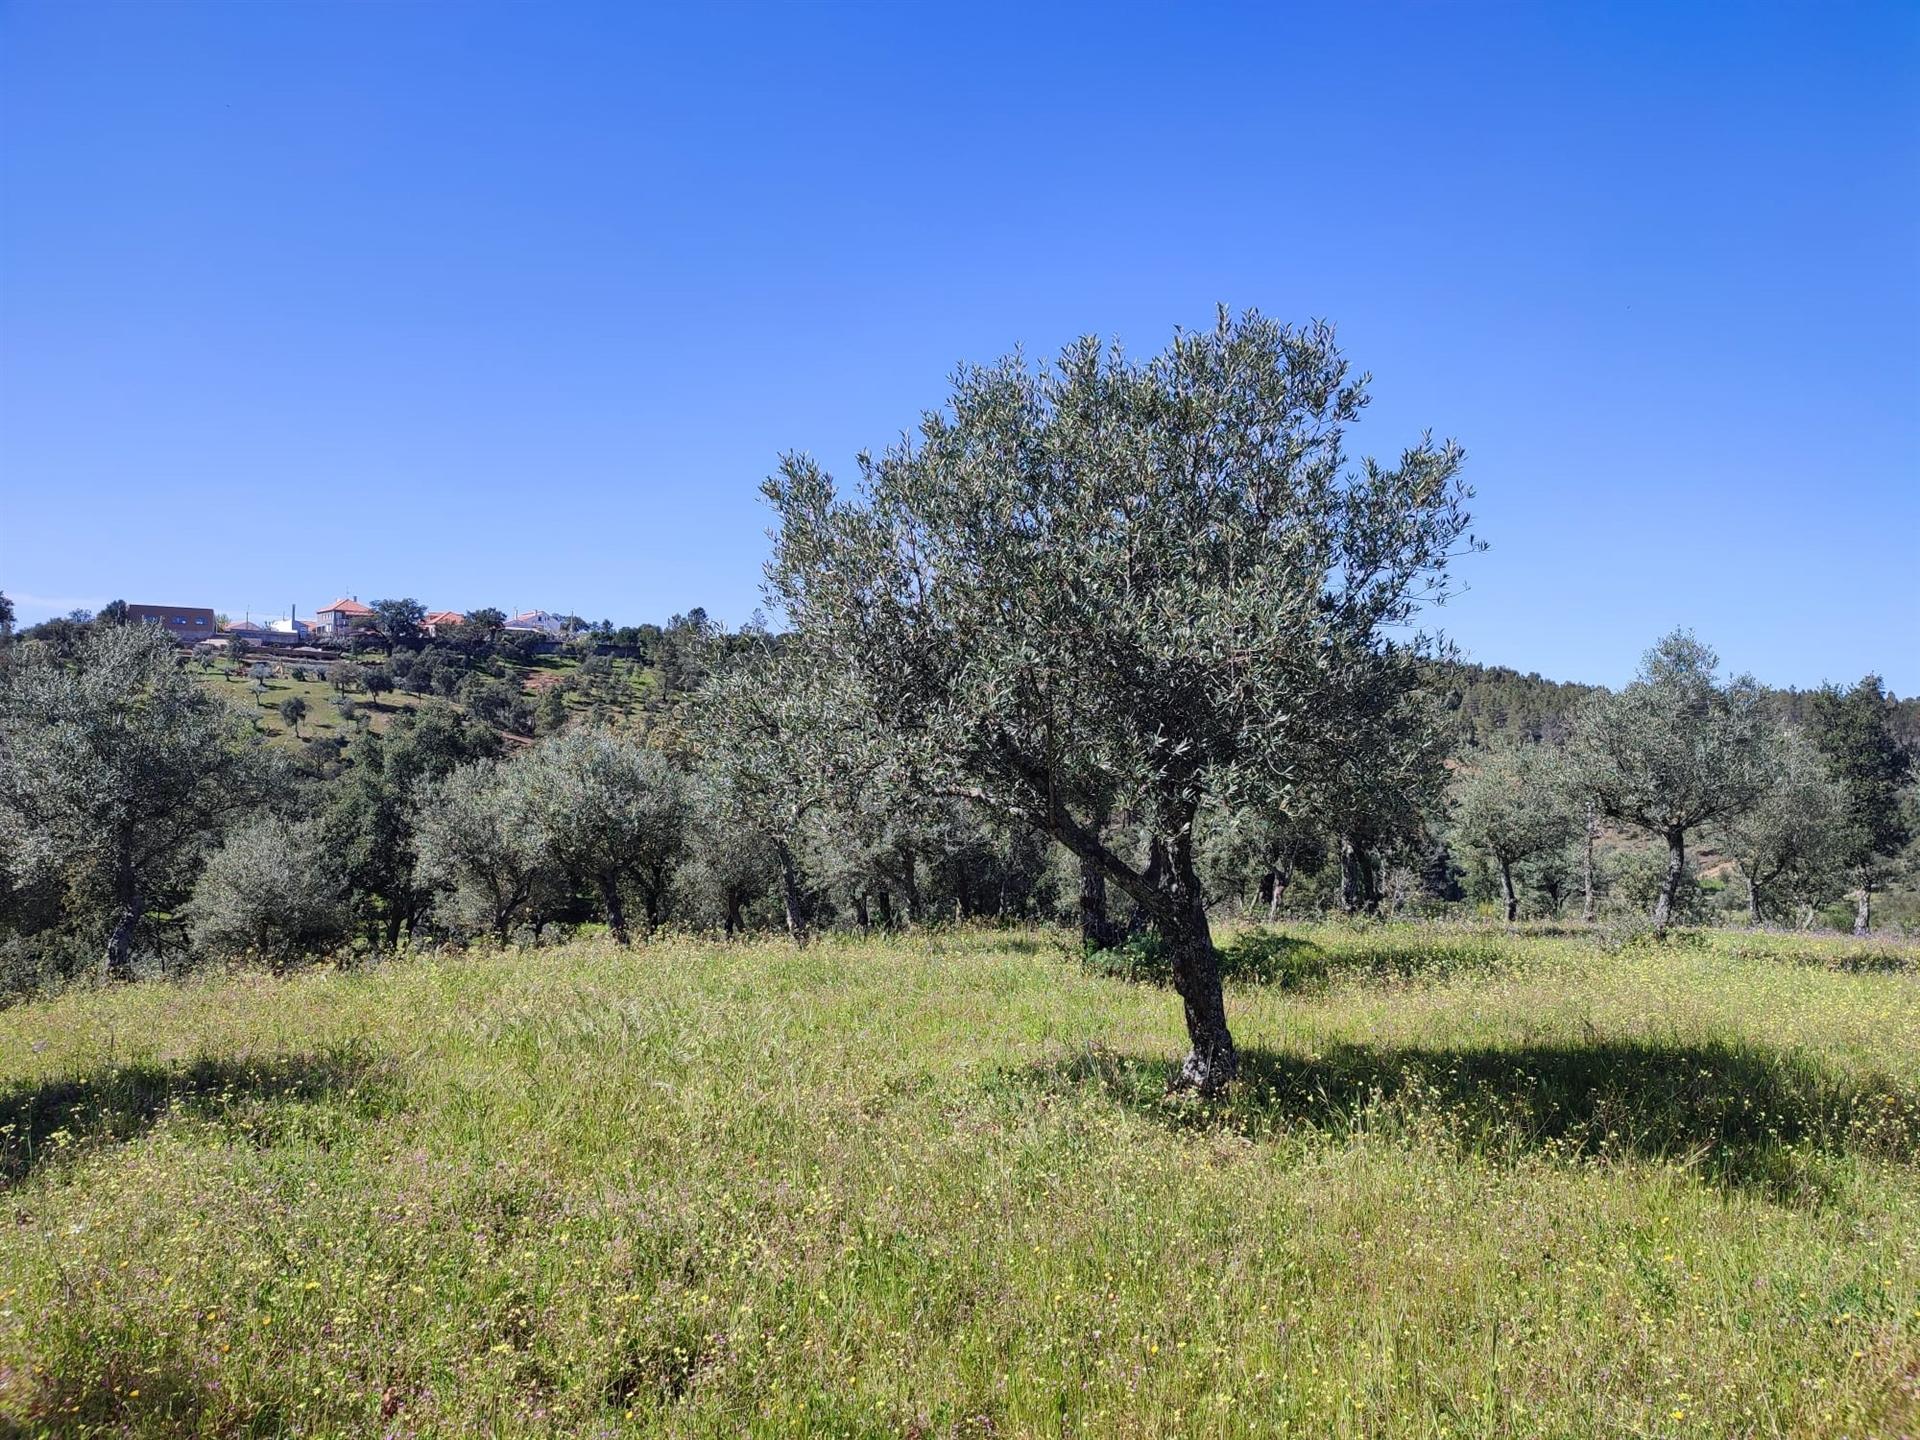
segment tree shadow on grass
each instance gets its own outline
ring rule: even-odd
[[[1907,1163],[1920,1160],[1920,1096],[1885,1076],[1842,1077],[1806,1054],[1727,1044],[1675,1044],[1629,1039],[1597,1039],[1588,1043],[1474,1047],[1338,1045],[1313,1056],[1257,1048],[1241,1052],[1241,1078],[1224,1098],[1204,1102],[1168,1092],[1178,1061],[1095,1050],[1027,1072],[1044,1091],[1096,1089],[1122,1105],[1175,1128],[1233,1131],[1261,1139],[1302,1132],[1341,1135],[1380,1133],[1442,1143],[1500,1160],[1536,1153],[1572,1162],[1635,1158],[1686,1164],[1717,1184],[1758,1187],[1785,1199],[1823,1192],[1827,1165],[1846,1156],[1871,1156]]]
[[[18,1083],[0,1091],[0,1191],[14,1187],[55,1157],[101,1144],[131,1140],[171,1114],[244,1126],[252,1143],[269,1144],[284,1133],[296,1107],[307,1107],[324,1100],[346,1100],[356,1115],[384,1114],[392,1102],[391,1075],[360,1047],[344,1046],[316,1053],[254,1058],[203,1058],[184,1064],[136,1064],[101,1068],[86,1074],[33,1083]]]
[[[190,1435],[230,1440],[245,1440],[288,1434],[288,1409],[278,1397],[252,1403],[229,1387],[223,1389],[218,1373],[208,1361],[183,1359],[175,1346],[162,1342],[159,1357],[149,1356],[129,1341],[93,1358],[97,1362],[78,1372],[55,1365],[30,1377],[19,1376],[26,1409],[20,1420],[0,1415],[0,1440],[38,1440],[62,1434],[139,1435]]]

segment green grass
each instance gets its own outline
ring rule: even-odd
[[[265,694],[256,696],[243,665],[240,677],[231,677],[222,670],[191,672],[213,693],[225,700],[244,718],[251,720],[258,733],[273,743],[294,749],[309,739],[354,735],[355,726],[342,720],[338,709],[339,693],[322,680],[293,680],[280,675],[267,680]],[[422,703],[421,697],[397,690],[374,699],[361,692],[350,696],[375,732],[385,731],[397,715],[415,709]],[[306,700],[308,711],[297,736],[278,713],[278,705],[296,694]],[[283,662],[281,669],[292,668]]]
[[[1920,1424],[1920,987],[1895,948],[1726,934],[1701,945],[1604,954],[1584,939],[1545,934],[1329,928],[1298,933],[1319,955],[1310,987],[1236,986],[1228,998],[1248,1077],[1229,1100],[1209,1106],[1163,1093],[1181,1033],[1168,991],[1087,974],[1050,935],[965,933],[791,947],[679,942],[407,961],[365,973],[233,978],[80,994],[0,1013],[0,1435],[611,1435],[615,1434],[1529,1436],[1894,1435]]]

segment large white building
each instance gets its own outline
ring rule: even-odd
[[[506,621],[504,628],[508,631],[533,632],[556,638],[563,637],[567,632],[566,622],[560,617],[544,610],[532,610],[515,615]]]

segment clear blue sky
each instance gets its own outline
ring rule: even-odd
[[[342,592],[644,621],[697,605],[735,621],[754,609],[767,522],[755,489],[783,448],[808,449],[843,472],[938,400],[953,364],[1100,331],[1144,353],[1225,303],[1333,321],[1377,398],[1355,442],[1385,455],[1428,427],[1466,444],[1486,553],[1462,571],[1473,588],[1441,617],[1474,659],[1617,683],[1660,631],[1689,623],[1734,666],[1797,685],[1880,670],[1901,694],[1920,687],[1920,5],[915,6],[344,5],[12,4],[0,9],[0,584],[28,618],[112,598],[303,614]]]

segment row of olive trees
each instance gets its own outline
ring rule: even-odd
[[[1517,917],[1516,868],[1581,843],[1585,919],[1595,917],[1594,845],[1602,819],[1660,843],[1666,860],[1652,908],[1653,927],[1663,932],[1673,920],[1687,873],[1688,844],[1706,836],[1726,849],[1747,885],[1749,921],[1758,924],[1792,904],[1808,911],[1849,890],[1856,896],[1856,934],[1870,926],[1872,894],[1886,880],[1911,834],[1900,793],[1912,766],[1890,727],[1886,696],[1873,676],[1846,692],[1832,686],[1814,695],[1808,724],[1798,729],[1770,724],[1752,677],[1719,678],[1715,653],[1690,635],[1676,631],[1650,650],[1637,679],[1617,693],[1601,693],[1580,709],[1565,747],[1508,743],[1467,758],[1453,789],[1453,831],[1460,845],[1485,855],[1500,877],[1507,920]]]
[[[985,824],[953,801],[887,811],[873,790],[827,793],[793,830],[756,824],[737,756],[664,726],[645,743],[590,728],[569,728],[515,753],[494,727],[434,700],[354,739],[350,763],[319,766],[269,746],[213,691],[196,681],[176,646],[150,627],[100,626],[61,649],[30,641],[0,648],[0,968],[10,990],[77,972],[84,952],[107,979],[206,957],[248,957],[280,967],[345,945],[390,950],[410,936],[492,934],[598,919],[618,941],[667,921],[735,932],[783,913],[796,934],[840,916],[865,927],[953,916],[1050,914],[1047,846],[1031,832]],[[718,713],[720,700],[704,696],[700,714]]]

